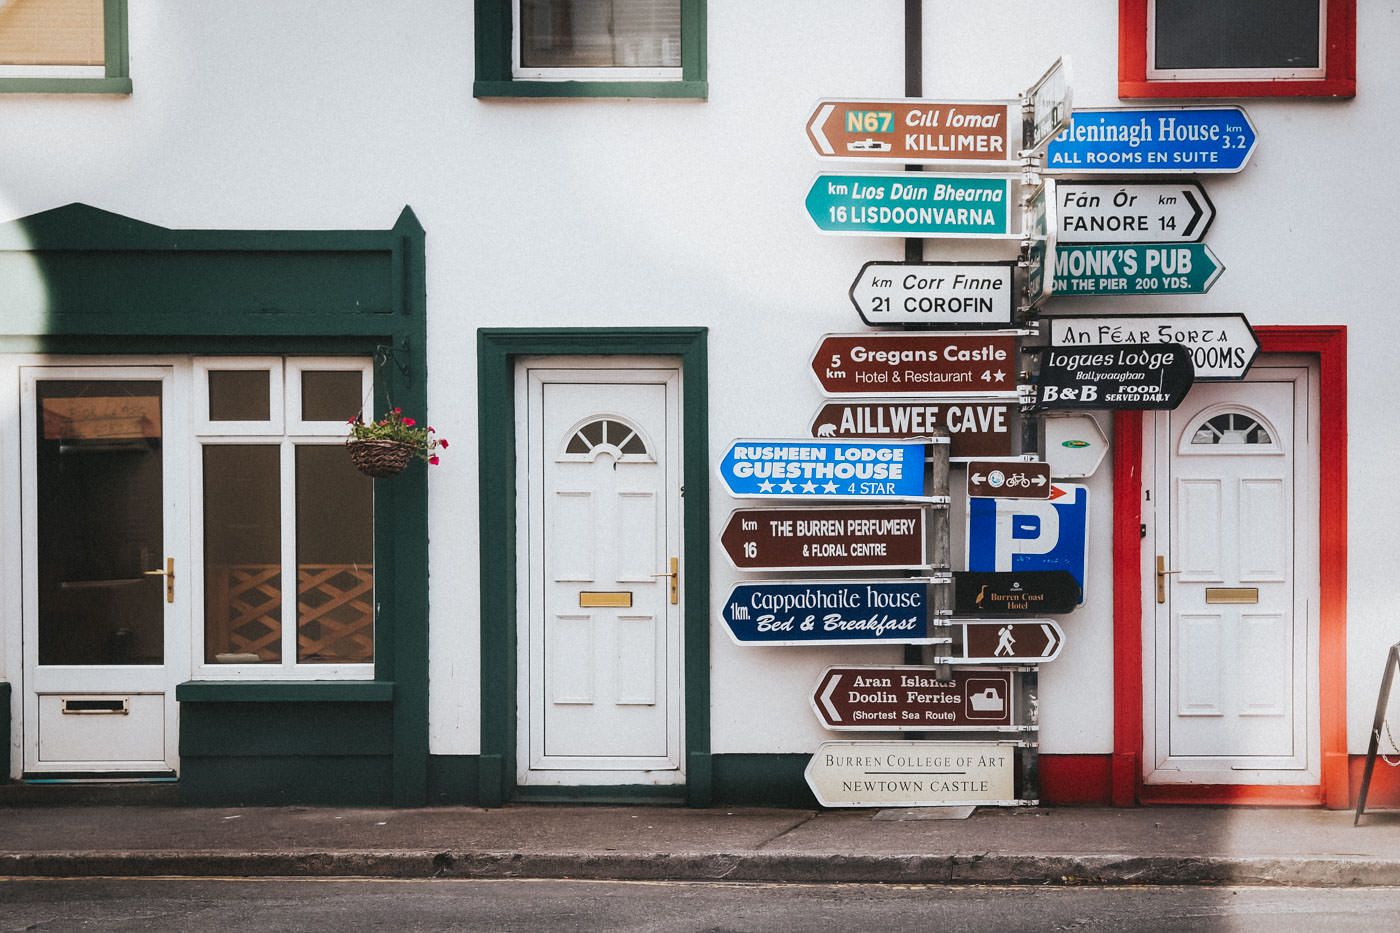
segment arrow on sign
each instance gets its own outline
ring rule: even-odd
[[[870,730],[903,731],[920,728],[1001,731],[1016,729],[1017,696],[1014,671],[1004,669],[982,668],[941,674],[936,667],[891,666],[829,667],[820,679],[813,695],[813,709],[824,727],[835,730]]]
[[[1043,499],[1047,497],[1050,480],[1050,468],[1046,463],[1025,461],[1020,462],[971,461],[969,465],[967,492],[970,497],[1010,498],[1015,499]]]
[[[821,100],[807,124],[807,134],[816,155],[822,159],[869,160],[908,163],[992,165],[1013,163],[1015,142],[1019,141],[1021,117],[1019,101],[953,102],[919,99],[870,99],[862,100]]]
[[[822,705],[832,722],[841,722],[842,718],[839,711],[832,701],[831,698],[841,680],[841,674],[833,672],[826,687],[820,694],[820,700]]]
[[[808,125],[808,130],[820,154],[827,156],[835,155],[835,150],[826,136],[823,129],[825,122],[836,108],[835,103],[823,103],[818,108]]]
[[[991,664],[1012,662],[1039,663],[1055,660],[1064,644],[1064,633],[1052,620],[972,621],[955,620],[951,626],[961,629],[960,652],[937,658],[934,663]]]
[[[1051,346],[1074,346],[1086,344],[1136,345],[1157,342],[1174,342],[1185,346],[1190,352],[1195,370],[1194,381],[1233,381],[1243,379],[1259,351],[1258,341],[1245,317],[1240,314],[1190,314],[1149,316],[1132,314],[1128,315],[1069,316],[1049,318]]]
[[[1257,135],[1246,113],[1240,107],[1232,107],[1112,108],[1074,111],[1069,127],[1049,143],[1044,165],[1047,172],[1132,174],[1137,173],[1169,174],[1230,173],[1241,171],[1257,146]]]
[[[1166,245],[1146,243],[1125,243],[1103,245],[1063,244],[1057,245],[1054,274],[1054,294],[1073,297],[1196,294],[1207,292],[1225,268],[1208,246],[1201,243]]]

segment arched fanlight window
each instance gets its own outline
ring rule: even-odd
[[[1282,446],[1277,432],[1262,415],[1234,406],[1216,406],[1202,413],[1182,435],[1179,453],[1236,453],[1243,454],[1282,453]]]
[[[593,461],[600,453],[609,453],[617,462],[654,462],[651,447],[639,428],[620,416],[614,415],[594,415],[578,424],[566,436],[560,460],[572,460]]]

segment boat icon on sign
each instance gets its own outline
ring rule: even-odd
[[[969,718],[998,719],[1005,715],[1006,703],[998,685],[990,685],[977,690],[973,685],[969,684],[970,691],[967,696],[968,709],[967,714]]]

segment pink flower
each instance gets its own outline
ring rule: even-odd
[[[437,465],[439,462],[439,457],[435,455],[429,457],[427,462],[432,465]]]
[[[394,415],[395,414],[400,414],[402,413],[402,409],[397,407],[392,410]]]
[[[438,439],[438,445],[445,449],[449,447],[449,442],[445,439]]]
[[[402,419],[403,426],[411,427],[416,424],[416,420],[411,417],[406,417]]]

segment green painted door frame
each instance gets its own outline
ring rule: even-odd
[[[390,401],[427,418],[425,233],[407,206],[388,230],[281,231],[277,230],[171,230],[77,203],[0,225],[0,352],[77,355],[160,354],[293,354],[377,356],[375,411],[384,412]],[[181,685],[180,702],[220,702],[282,698],[292,689],[298,701],[343,701],[346,690],[368,703],[392,702],[392,790],[382,795],[403,807],[426,802],[428,749],[427,482],[424,468],[415,464],[394,480],[375,483],[376,566],[375,682],[230,683]]]
[[[683,624],[686,767],[686,802],[692,806],[709,806],[712,792],[710,744],[708,373],[706,328],[661,327],[653,328],[569,328],[479,329],[478,364],[481,608],[481,748],[479,764],[479,803],[498,807],[519,794],[516,782],[517,651],[517,539],[515,362],[522,356],[678,356],[682,369],[682,482],[686,595]],[[630,787],[560,788],[560,795],[630,799],[656,795],[656,788]]]

